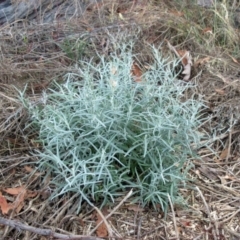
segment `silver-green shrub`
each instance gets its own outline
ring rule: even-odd
[[[165,211],[168,204],[168,193],[174,202],[178,194],[178,187],[185,179],[184,164],[192,155],[191,143],[198,143],[199,137],[197,130],[200,123],[200,111],[203,106],[201,101],[192,97],[184,101],[184,94],[191,86],[176,79],[173,69],[177,62],[170,62],[162,58],[158,50],[153,48],[154,63],[142,77],[142,81],[138,83],[134,82],[131,70],[134,57],[130,48],[126,46],[111,56],[111,61],[99,56],[99,64],[80,62],[79,73],[69,73],[64,84],[56,84],[48,92],[43,95],[41,104],[34,104],[25,99],[24,102],[30,113],[33,125],[39,132],[39,137],[42,142],[43,150],[36,155],[40,157],[39,166],[52,174],[52,181],[56,187],[56,195],[71,192],[79,192],[80,204],[84,200],[91,204],[96,201],[104,204],[123,194],[132,187],[134,191],[133,201],[139,201],[143,204],[160,204]]]

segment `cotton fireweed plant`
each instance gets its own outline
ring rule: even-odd
[[[184,163],[194,154],[190,144],[196,144],[200,138],[197,129],[201,121],[199,114],[204,104],[198,99],[191,98],[183,100],[184,93],[191,85],[178,80],[174,74],[173,69],[177,62],[170,62],[161,57],[161,52],[153,47],[154,63],[142,77],[141,82],[135,82],[131,70],[134,57],[129,46],[122,46],[121,51],[112,55],[110,61],[99,55],[99,64],[80,62],[79,74],[68,73],[65,81],[62,85],[57,83],[43,95],[41,104],[35,104],[25,98],[22,92],[21,98],[31,117],[32,126],[38,130],[40,139],[42,143],[42,150],[36,154],[39,158],[39,167],[51,174],[52,183],[56,186],[54,196],[70,192],[79,193],[80,207],[82,202],[105,204],[133,189],[134,193],[132,200],[145,204],[161,205],[162,209],[167,210],[169,195],[174,203],[177,198],[179,184],[184,182],[186,172],[183,168]]]

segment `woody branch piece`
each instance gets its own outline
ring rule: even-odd
[[[47,229],[43,229],[29,226],[20,222],[15,220],[11,220],[4,218],[0,217],[0,224],[23,230],[29,231],[40,235],[46,236],[50,236],[56,239],[71,240],[104,240],[101,238],[93,237],[89,236],[79,235],[66,235],[58,233],[56,233],[51,230]]]

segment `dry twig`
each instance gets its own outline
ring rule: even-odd
[[[68,235],[56,233],[51,230],[47,229],[43,229],[29,226],[20,222],[15,220],[11,220],[4,218],[0,217],[0,224],[7,225],[5,226],[10,226],[14,228],[20,229],[32,232],[40,235],[54,237],[54,238],[72,240],[103,240],[102,238],[86,236],[82,235]]]
[[[131,196],[133,191],[132,192],[132,188],[130,191],[122,200],[111,212],[112,213],[110,213],[105,217],[105,221],[106,220],[115,213],[117,209]],[[102,222],[101,220],[97,225],[90,233],[91,236],[104,221],[102,218]]]
[[[174,209],[171,199],[168,193],[168,197],[169,201],[173,216],[172,215],[175,230],[176,234],[176,239],[179,240],[180,239],[179,236],[179,232],[176,221]]]

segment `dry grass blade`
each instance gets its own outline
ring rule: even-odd
[[[168,194],[169,202],[170,204],[173,217],[172,217],[174,225],[176,235],[176,239],[179,240],[180,240],[179,235],[179,231],[177,225],[175,214],[174,208],[170,197]]]

